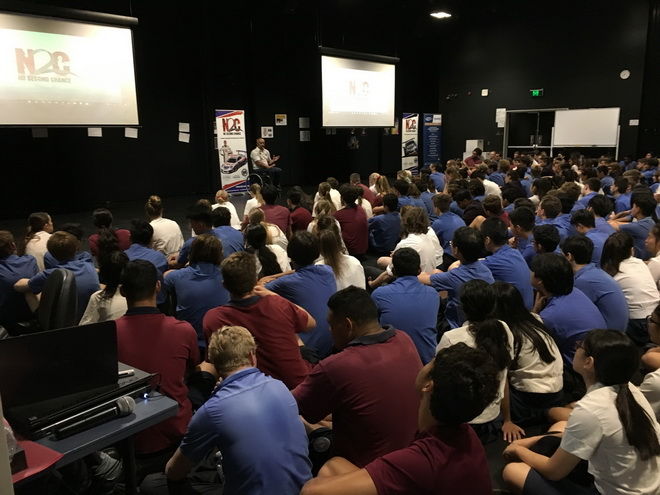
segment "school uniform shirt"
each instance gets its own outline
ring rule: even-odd
[[[660,418],[660,369],[649,373],[645,376],[643,381],[639,388],[640,390],[648,401],[655,414],[656,418]]]
[[[392,283],[379,287],[373,291],[372,297],[378,309],[380,322],[382,326],[390,325],[408,334],[414,342],[423,364],[430,362],[435,355],[435,348],[437,340],[437,318],[440,300],[437,293],[434,289],[419,282],[416,276],[403,276],[395,279]]]
[[[336,210],[340,210],[342,207],[341,196],[338,190],[334,189],[330,189],[329,193],[330,199],[334,205]],[[317,191],[314,198],[314,206],[313,211],[315,211],[315,207],[317,203],[321,198]]]
[[[118,248],[123,251],[127,250],[131,244],[130,231],[125,229],[115,229],[114,232],[117,238],[118,242]],[[100,234],[96,233],[89,236],[88,240],[88,244],[91,252],[94,257],[98,258],[99,254],[98,245],[99,235]]]
[[[26,302],[24,295],[14,290],[14,284],[19,280],[25,278],[31,278],[39,272],[36,259],[30,255],[18,256],[14,254],[0,259],[0,325],[5,324],[12,324],[21,321],[26,321],[32,319],[32,314]]]
[[[216,203],[212,205],[212,211],[219,207],[223,207],[230,211],[230,225],[235,229],[241,229],[241,221],[238,216],[237,211],[234,205],[231,202],[227,201],[223,203]]]
[[[56,268],[60,262],[48,251],[44,254],[44,263],[45,269],[52,268]],[[93,264],[94,262],[92,257],[90,253],[85,251],[78,251],[75,256],[75,260],[84,261]]]
[[[431,226],[435,232],[441,244],[442,248],[446,251],[451,252],[451,248],[450,243],[453,239],[454,232],[459,228],[465,226],[465,223],[461,217],[450,211],[448,211],[439,216],[436,220],[434,220]]]
[[[242,232],[230,226],[218,226],[213,229],[212,233],[221,241],[223,249],[223,255],[225,259],[227,257],[235,252],[244,251],[244,237]]]
[[[649,231],[654,227],[655,223],[651,217],[646,217],[639,220],[634,220],[629,223],[620,224],[620,231],[629,233],[633,238],[635,256],[643,260],[647,260],[650,256],[650,255],[645,246],[645,240],[648,236]]]
[[[488,179],[496,184],[500,187],[503,187],[505,184],[505,176],[503,173],[499,172],[492,172],[488,177]]]
[[[574,274],[574,286],[581,290],[596,306],[602,314],[606,324],[606,328],[625,331],[628,324],[628,304],[620,285],[607,273],[593,263],[583,267]]]
[[[585,234],[593,243],[594,247],[591,262],[600,267],[600,264],[602,255],[602,251],[604,244],[610,235],[599,231],[594,228],[589,230]]]
[[[339,276],[333,271],[335,278],[337,291],[341,290],[352,285],[364,289],[366,288],[366,281],[363,268],[360,262],[355,257],[341,253],[339,255],[340,259],[341,275]],[[314,263],[317,265],[327,265],[323,256],[320,256],[318,260]]]
[[[373,217],[373,212],[372,207],[370,203],[364,199],[363,199],[361,205],[357,199],[355,204],[359,207],[363,209],[368,220],[369,219]]]
[[[414,249],[420,255],[420,268],[422,272],[431,273],[438,265],[436,262],[436,257],[434,245],[430,237],[424,234],[407,234],[409,235],[397,243],[393,251],[406,247]]]
[[[372,206],[373,206],[376,196],[375,192],[373,192],[370,188],[365,185],[361,183],[357,185],[363,190],[363,198],[367,200],[370,204]]]
[[[440,266],[443,262],[444,249],[441,245],[439,240],[434,230],[429,226],[425,235],[430,239],[433,245],[434,250],[435,262],[435,267]]]
[[[586,209],[588,206],[589,201],[595,196],[599,193],[595,192],[589,192],[589,193],[581,197],[576,201],[571,210],[571,212],[573,212],[582,209]]]
[[[277,263],[280,267],[281,272],[286,272],[291,270],[290,260],[286,252],[283,248],[278,245],[267,245],[266,247],[275,254]],[[255,253],[255,260],[257,271],[257,275],[262,271],[262,265]]]
[[[287,233],[291,226],[291,216],[288,209],[279,205],[271,205],[265,204],[260,207],[264,213],[266,222],[277,225],[283,233]]]
[[[428,215],[430,219],[433,218],[437,218],[434,211],[434,207],[432,197],[433,199],[434,194],[428,191],[423,191],[420,196],[421,200],[423,201]]]
[[[615,213],[619,213],[625,211],[630,210],[631,206],[631,192],[627,192],[629,193],[624,193],[615,198],[615,202],[614,209]]]
[[[33,235],[31,239],[27,243],[25,247],[25,254],[31,256],[36,260],[39,271],[45,270],[44,257],[47,251],[47,242],[52,234],[45,231],[40,231]]]
[[[245,205],[244,210],[243,216],[244,218],[249,216],[250,212],[255,208],[259,208],[261,205],[257,199],[253,197],[253,198],[248,199]]]
[[[483,424],[494,420],[499,416],[501,403],[504,396],[505,385],[507,378],[507,368],[498,372],[499,386],[496,398],[486,407],[482,413],[475,418],[469,421],[470,424]],[[472,348],[477,348],[475,336],[469,329],[470,325],[468,321],[465,325],[448,331],[443,334],[437,347],[437,351],[459,343],[464,343]],[[514,351],[513,346],[513,336],[508,326],[505,322],[498,320],[505,332],[509,348],[509,352],[512,359]]]
[[[652,276],[655,281],[657,286],[660,288],[660,252],[654,257],[649,259],[647,266]]]
[[[341,226],[341,234],[349,254],[354,255],[361,255],[367,252],[368,246],[368,226],[366,214],[362,208],[357,207],[345,208],[339,210],[333,214]]]
[[[125,297],[120,294],[118,287],[112,297],[105,297],[102,290],[97,291],[91,295],[84,313],[78,325],[83,325],[106,321],[115,320],[119,318],[125,314],[127,310],[127,303]]]
[[[139,244],[134,243],[126,250],[124,252],[130,261],[135,260],[145,260],[151,262],[157,269],[161,276],[166,271],[168,266],[167,261],[163,253]]]
[[[430,278],[431,286],[437,291],[448,291],[448,297],[445,312],[445,316],[450,328],[455,328],[460,327],[466,318],[460,308],[459,294],[462,287],[465,282],[476,279],[483,280],[489,283],[494,283],[494,279],[490,270],[482,261],[478,260],[472,263],[464,264],[448,272],[432,274]]]
[[[399,196],[398,201],[398,207],[400,211],[403,206],[414,206],[412,199],[410,196]]]
[[[533,289],[531,285],[531,276],[530,271],[522,255],[516,250],[505,244],[498,249],[495,253],[491,254],[484,259],[484,262],[491,272],[495,280],[509,283],[515,286],[519,291],[523,299],[525,306],[528,310],[532,308],[534,300]]]
[[[628,305],[630,319],[643,319],[650,315],[658,304],[660,297],[656,284],[645,263],[639,259],[631,256],[620,263],[619,268],[619,272],[613,276],[614,280],[618,283],[622,290]]]
[[[150,224],[154,230],[150,248],[162,252],[166,257],[174,253],[178,253],[183,245],[184,241],[180,226],[175,221],[161,217],[151,220]]]
[[[483,183],[486,195],[495,195],[499,197],[501,197],[501,190],[498,184],[488,179],[485,179],[481,182]]]
[[[655,456],[645,462],[641,460],[638,453],[628,442],[615,405],[618,386],[606,386],[598,383],[588,388],[586,395],[577,403],[570,416],[561,440],[560,448],[581,459],[588,461],[588,472],[593,475],[596,488],[601,495],[630,494],[650,495],[660,493],[660,456]],[[653,410],[644,396],[633,384],[627,384],[634,398],[650,417],[656,435],[660,435],[660,427],[654,417]]]
[[[445,183],[445,175],[442,173],[437,171],[432,173],[428,176],[433,183],[435,187],[436,191],[440,193],[444,191]]]
[[[368,220],[369,241],[370,248],[374,251],[380,254],[388,254],[393,250],[400,238],[401,226],[401,222],[399,212],[391,212],[375,216]]]
[[[537,254],[534,247],[534,238],[531,232],[527,238],[517,237],[517,248],[523,257],[529,268],[531,268],[531,263],[533,259]]]
[[[288,246],[288,240],[285,234],[277,225],[273,224],[267,224],[266,228],[268,236],[270,236],[271,244],[276,245],[286,250]]]
[[[293,232],[300,231],[305,231],[312,220],[312,216],[310,212],[304,207],[298,206],[291,211],[292,230]]]

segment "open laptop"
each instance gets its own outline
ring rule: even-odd
[[[133,375],[119,378],[118,371],[130,368],[117,361],[116,327],[114,321],[105,322],[38,333],[0,340],[0,394],[7,419],[16,431],[27,438],[37,439],[50,434],[50,425],[80,412],[124,395],[138,396],[149,388],[153,375],[134,369]]]

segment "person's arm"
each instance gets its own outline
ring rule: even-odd
[[[374,280],[370,280],[368,283],[370,287],[370,288],[374,289],[379,287],[384,284],[394,279],[395,278],[386,271],[384,271]]]
[[[544,309],[547,303],[547,297],[543,296],[539,293],[537,293],[536,296],[533,308],[532,307],[532,312],[538,314]]]
[[[180,448],[177,449],[166,465],[165,472],[168,480],[175,481],[180,481],[184,480],[195,464],[182,453]]]
[[[423,272],[418,275],[418,280],[422,283],[426,285],[431,285],[431,274],[424,272]]]
[[[644,367],[652,371],[656,370],[660,368],[660,347],[655,347],[648,350],[641,358]]]
[[[508,378],[505,381],[504,396],[500,407],[503,418],[502,433],[503,431],[503,439],[508,442],[512,442],[520,439],[525,435],[525,431],[514,423],[511,421],[510,400],[510,394]]]
[[[290,303],[292,304],[307,316],[307,320],[305,328],[301,331],[306,331],[316,327],[317,323],[314,317],[306,310],[300,306],[294,303]],[[261,297],[270,296],[276,296],[280,297],[274,291],[268,290],[265,286],[261,285],[257,285],[254,289],[255,294]]]
[[[377,489],[369,473],[364,469],[359,468],[344,458],[334,457],[325,463],[319,472],[318,477],[311,480],[306,483],[301,491],[301,495],[343,495],[349,493],[353,495],[377,495]]]
[[[294,270],[291,270],[277,274],[266,276],[259,279],[257,283],[257,287],[265,286],[266,284],[278,279],[283,276],[288,275],[289,275],[296,272]]]
[[[513,443],[505,449],[503,454],[506,459],[510,461],[520,461],[526,464],[535,470],[545,478],[551,481],[558,481],[566,477],[577,465],[581,459],[574,455],[567,452],[560,447],[550,458],[534,452],[527,448],[517,443]]]
[[[17,281],[14,285],[14,290],[15,290],[20,293],[26,293],[30,292],[30,288],[28,284],[30,279],[26,278],[22,278]]]

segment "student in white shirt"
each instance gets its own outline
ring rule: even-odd
[[[267,239],[266,243],[269,245],[276,245],[286,251],[288,244],[288,239],[284,233],[277,225],[266,222],[264,212],[259,208],[255,208],[250,213],[248,217],[248,224],[246,228],[252,225],[263,225],[267,233]]]
[[[277,245],[267,245],[267,232],[265,227],[260,224],[248,226],[245,232],[245,246],[247,251],[255,255],[258,278],[277,274],[291,270],[290,261],[285,250]]]
[[[560,446],[550,458],[530,450],[541,437],[534,437],[513,442],[504,452],[505,460],[514,461],[507,465],[503,473],[504,480],[516,493],[572,495],[582,493],[594,493],[594,489],[579,487],[567,477],[582,459],[588,461],[588,471],[594,478],[595,489],[602,495],[628,494],[651,495],[660,493],[660,427],[648,402],[638,388],[628,382],[640,366],[638,348],[623,332],[612,330],[592,330],[576,351],[572,368],[583,377],[588,392],[576,405],[567,423],[553,426],[550,430],[563,430]]]
[[[324,264],[330,266],[333,270],[336,280],[337,290],[341,290],[352,285],[364,289],[366,288],[366,281],[364,271],[359,261],[354,257],[347,254],[342,242],[340,233],[337,227],[334,217],[328,216],[321,216],[317,218],[317,225],[316,232],[319,239],[320,257],[314,264]]]
[[[648,323],[648,330],[651,342],[657,346],[647,350],[641,359],[644,366],[649,371],[640,386],[640,389],[650,404],[654,411],[656,418],[660,420],[660,304],[647,319]]]
[[[660,296],[656,283],[646,265],[641,259],[634,257],[633,238],[627,232],[616,232],[607,239],[603,247],[601,259],[602,269],[614,278],[621,288],[627,301],[629,312],[629,321],[626,333],[640,346],[646,345],[649,341],[646,319],[654,310],[660,301]]]
[[[36,259],[39,270],[41,271],[45,270],[44,257],[47,251],[47,242],[53,231],[53,223],[49,214],[44,212],[33,212],[28,218],[28,225],[23,254],[31,255]]]
[[[319,184],[318,190],[314,197],[314,201],[313,216],[316,209],[316,205],[318,201],[323,200],[331,201],[337,211],[342,208],[341,200],[341,196],[338,190],[331,185],[328,180],[328,182],[323,182]],[[336,179],[334,179],[334,180],[336,184]]]
[[[241,226],[241,222],[238,216],[237,211],[234,205],[230,202],[229,195],[225,189],[221,189],[216,192],[215,199],[216,203],[212,205],[212,209],[215,209],[219,207],[224,207],[230,211],[231,217],[230,224],[234,229],[240,230]]]
[[[115,320],[124,315],[127,310],[127,303],[125,297],[120,294],[119,287],[121,273],[123,269],[129,261],[127,255],[121,251],[115,251],[106,257],[101,257],[99,269],[99,280],[105,287],[91,295],[85,311],[80,321],[79,325],[83,325],[106,321]]]
[[[153,229],[153,235],[150,248],[162,252],[166,257],[179,252],[184,242],[181,229],[177,222],[162,217],[163,211],[162,199],[156,195],[151,195],[147,201],[145,207],[145,211]]]
[[[258,183],[253,183],[249,189],[249,193],[251,197],[246,203],[243,214],[243,223],[247,224],[249,215],[253,208],[258,208],[265,203],[261,194],[261,187]]]
[[[650,231],[645,241],[645,247],[652,257],[647,262],[648,268],[658,288],[660,289],[660,226],[656,223]]]

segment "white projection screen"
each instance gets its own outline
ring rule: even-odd
[[[617,142],[620,108],[616,107],[600,108],[569,110],[558,110],[555,114],[555,127],[553,141],[553,146],[557,147],[564,146],[606,146],[615,147]]]
[[[322,55],[322,127],[394,127],[395,80],[395,66],[391,64],[366,61]]]
[[[132,36],[130,28],[109,26],[82,22],[0,12],[0,125],[27,125],[38,126],[61,125],[139,125],[138,117],[133,59]]]

